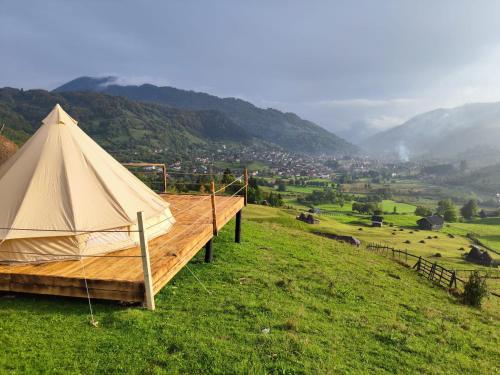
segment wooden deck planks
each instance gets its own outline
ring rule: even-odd
[[[137,247],[111,253],[104,257],[86,258],[81,261],[58,261],[41,264],[13,265],[0,265],[0,291],[7,291],[80,297],[86,297],[84,274],[87,279],[91,298],[132,301],[142,301],[144,297],[144,288],[142,264],[139,247]],[[149,241],[149,248],[153,280],[154,293],[158,293],[175,275],[213,236],[211,203],[207,196],[169,195],[162,196],[171,204],[171,210],[177,222],[169,233]],[[244,207],[243,197],[216,196],[217,227],[219,230]],[[127,255],[138,257],[120,258],[114,257]]]

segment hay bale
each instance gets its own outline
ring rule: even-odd
[[[419,243],[425,244],[425,240],[420,240]]]
[[[405,244],[409,244],[412,242],[409,240],[404,241]]]

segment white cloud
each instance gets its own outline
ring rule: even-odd
[[[376,99],[356,98],[351,99],[338,99],[322,100],[314,102],[308,104],[312,106],[329,107],[376,107],[396,105],[406,105],[414,103],[418,100],[417,99],[407,98],[383,99]]]

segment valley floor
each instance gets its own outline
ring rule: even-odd
[[[498,372],[500,322],[498,302],[490,299],[483,310],[463,306],[444,290],[431,284],[413,271],[379,255],[308,233],[306,226],[284,211],[265,207],[251,206],[244,210],[243,244],[233,244],[233,225],[228,225],[216,240],[214,246],[214,264],[204,264],[202,252],[157,295],[157,310],[153,312],[113,303],[92,301],[98,328],[88,325],[88,301],[36,296],[0,295],[0,340],[3,344],[0,356],[0,373],[177,373],[196,374],[219,373],[278,373],[283,374],[308,373],[379,373],[488,374]],[[191,272],[199,278],[210,294],[200,284]]]

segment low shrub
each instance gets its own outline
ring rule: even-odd
[[[464,286],[464,291],[462,295],[463,302],[468,305],[476,307],[481,307],[482,301],[487,295],[488,293],[487,285],[485,279],[480,277],[478,272],[473,272]]]

